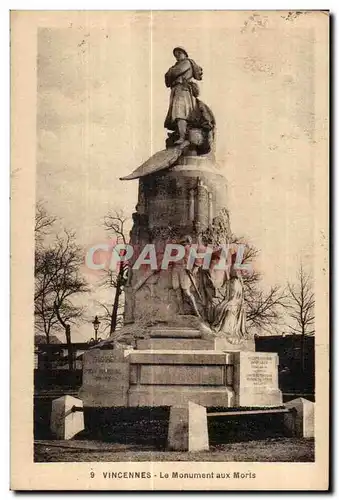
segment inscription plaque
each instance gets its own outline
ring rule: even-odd
[[[106,407],[127,406],[128,399],[127,394],[129,386],[129,366],[128,359],[124,354],[123,349],[103,350],[91,350],[84,353],[83,362],[83,383],[79,394],[85,406],[98,407]]]
[[[234,388],[236,395],[237,405],[242,406],[279,406],[282,402],[282,397],[281,392],[278,387],[278,357],[276,353],[246,352],[238,352],[234,354]]]
[[[246,365],[241,368],[245,370],[245,378],[249,385],[258,386],[270,386],[274,385],[277,372],[276,368],[277,364],[276,356],[273,357],[264,353],[265,355],[250,354],[247,358],[247,367]]]

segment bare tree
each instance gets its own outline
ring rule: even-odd
[[[267,292],[264,292],[259,286],[251,284],[250,286],[245,286],[244,297],[246,304],[246,318],[248,326],[248,329],[257,332],[263,331],[270,334],[278,333],[286,306],[287,295],[284,289],[278,286],[271,286]]]
[[[123,295],[124,287],[127,283],[128,267],[128,263],[123,261],[118,264],[117,269],[108,269],[104,282],[105,286],[110,286],[113,290],[113,302],[111,314],[108,313],[106,305],[101,304],[106,310],[106,320],[110,317],[109,334],[111,335],[122,322]],[[104,227],[116,240],[116,244],[127,244],[127,239],[128,241],[126,226],[129,219],[125,216],[123,212],[117,210],[109,213],[104,219]]]
[[[65,230],[63,235],[56,237],[55,241],[46,247],[40,246],[36,252],[35,265],[35,323],[37,330],[45,333],[48,344],[51,331],[64,329],[69,350],[69,354],[71,357],[71,347],[70,324],[81,318],[82,314],[82,308],[74,304],[73,300],[77,295],[89,292],[86,282],[81,273],[82,257],[81,248],[75,243],[75,234]]]
[[[101,313],[97,314],[99,318],[102,323],[102,332],[106,332],[108,329],[108,336],[111,332],[112,314],[112,306],[113,305],[97,301],[96,300],[97,305],[101,308]],[[122,327],[124,322],[123,320],[124,316],[123,312],[124,308],[124,304],[120,301],[117,314],[116,329]]]
[[[44,203],[39,200],[36,206],[35,221],[35,235],[36,245],[39,245],[42,241],[43,237],[48,233],[56,221],[58,219],[50,214],[49,215]]]
[[[57,218],[49,214],[43,202],[39,200],[36,205],[35,218],[35,266],[34,270],[35,274],[35,291],[34,295],[35,311],[35,326],[37,330],[45,334],[46,338],[46,343],[50,344],[50,333],[52,326],[52,321],[49,322],[45,320],[50,312],[47,305],[45,302],[44,297],[48,295],[48,290],[51,285],[51,277],[46,276],[43,271],[45,264],[47,251],[43,244],[44,239],[51,230]]]
[[[288,325],[291,331],[295,334],[301,335],[301,345],[300,349],[301,365],[301,370],[305,371],[305,337],[309,335],[314,335],[315,331],[314,322],[315,317],[314,312],[314,305],[315,307],[313,280],[310,274],[305,271],[302,263],[301,262],[297,275],[297,283],[288,283],[289,305],[290,317],[293,323]]]

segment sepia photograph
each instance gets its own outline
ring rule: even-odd
[[[328,489],[329,334],[328,321],[328,161],[329,11],[210,11],[12,11],[12,190],[12,336],[12,489],[137,489],[141,490]],[[28,460],[31,474],[22,479],[18,471]],[[22,440],[16,430],[21,420],[27,428]],[[41,482],[33,476],[42,472]]]

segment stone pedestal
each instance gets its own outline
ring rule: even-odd
[[[83,358],[83,384],[80,390],[79,395],[84,402],[84,406],[93,407],[121,407],[128,406],[129,374],[130,366],[129,368],[128,351],[118,347],[114,349],[93,349],[84,353]]]
[[[276,354],[229,350],[221,349],[223,339],[210,338],[204,339],[202,333],[193,328],[158,327],[150,330],[148,339],[139,339],[135,350],[114,349],[110,350],[94,349],[84,354],[83,384],[80,393],[86,407],[169,407],[186,405],[190,402],[207,407],[247,407],[278,406],[282,404],[282,395],[278,388],[278,359]],[[215,346],[220,339],[219,348]]]
[[[231,354],[209,350],[201,350],[137,350],[129,354],[130,370],[130,388],[128,394],[128,406],[167,406],[187,404],[189,401],[206,406],[234,406],[234,393],[231,386],[230,370],[231,360]]]
[[[233,377],[234,390],[236,395],[235,402],[235,406],[243,407],[268,406],[277,406],[282,405],[282,394],[278,387],[278,355],[274,353],[250,352],[238,352],[233,354],[234,363],[233,366],[234,372]]]
[[[79,408],[83,408],[83,402],[79,399],[66,395],[52,401],[51,423],[50,424],[51,430],[55,437],[60,440],[67,440],[72,438],[84,429],[84,416],[82,411],[71,411],[74,406]]]
[[[312,438],[314,437],[314,408],[315,404],[312,402],[303,398],[297,398],[293,400],[286,403],[285,406],[293,411],[290,415],[286,415],[285,420],[285,425],[287,429],[291,432],[291,434],[297,437]]]
[[[210,229],[216,218],[220,216],[227,206],[227,182],[216,162],[213,155],[192,156],[185,154],[169,169],[163,169],[152,175],[137,175],[139,182],[138,204],[133,215],[134,222],[131,234],[131,244],[140,250],[148,243],[154,243],[159,259],[167,241],[180,241],[189,235],[195,243],[199,235]],[[125,288],[125,319],[130,323],[136,323],[144,321],[145,317],[161,322],[168,322],[183,312],[187,315],[195,314],[191,304],[186,301],[178,304],[178,298],[173,287],[171,270],[167,268],[153,274],[150,270],[131,268],[129,278],[129,286]]]
[[[171,407],[168,434],[168,449],[178,451],[200,451],[209,449],[209,444],[206,408],[190,401],[187,404],[182,406],[176,405]]]

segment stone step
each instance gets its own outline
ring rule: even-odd
[[[151,338],[186,338],[199,339],[202,337],[202,333],[198,329],[182,328],[169,328],[165,327],[161,328],[157,327],[158,328],[151,328],[149,334]]]
[[[215,343],[213,339],[209,340],[205,340],[194,338],[153,338],[149,339],[137,339],[136,346],[137,350],[150,350],[148,349],[157,350],[210,350],[208,349],[214,350],[215,346]]]
[[[152,365],[156,364],[161,365],[178,365],[176,364],[185,365],[228,365],[233,364],[233,354],[220,351],[206,350],[137,350],[133,351],[130,351],[128,358],[130,364],[141,364]]]
[[[170,365],[140,365],[132,364],[130,367],[130,384],[133,385],[179,386],[213,386],[231,386],[233,382],[233,369],[231,365],[224,366],[222,365],[180,365],[176,364]]]
[[[136,345],[137,350],[195,350],[212,350],[226,352],[255,351],[255,344],[253,339],[246,340],[239,345],[237,344],[231,344],[226,338],[218,337],[206,339],[187,337],[158,337],[152,336],[148,339],[138,339]]]
[[[206,407],[212,407],[220,405],[226,407],[230,407],[234,406],[235,395],[231,387],[219,387],[179,386],[174,387],[172,386],[142,385],[140,386],[131,386],[128,392],[128,406],[133,407],[142,407],[146,406],[150,407],[159,406],[171,406],[187,404],[191,402],[202,405]]]

